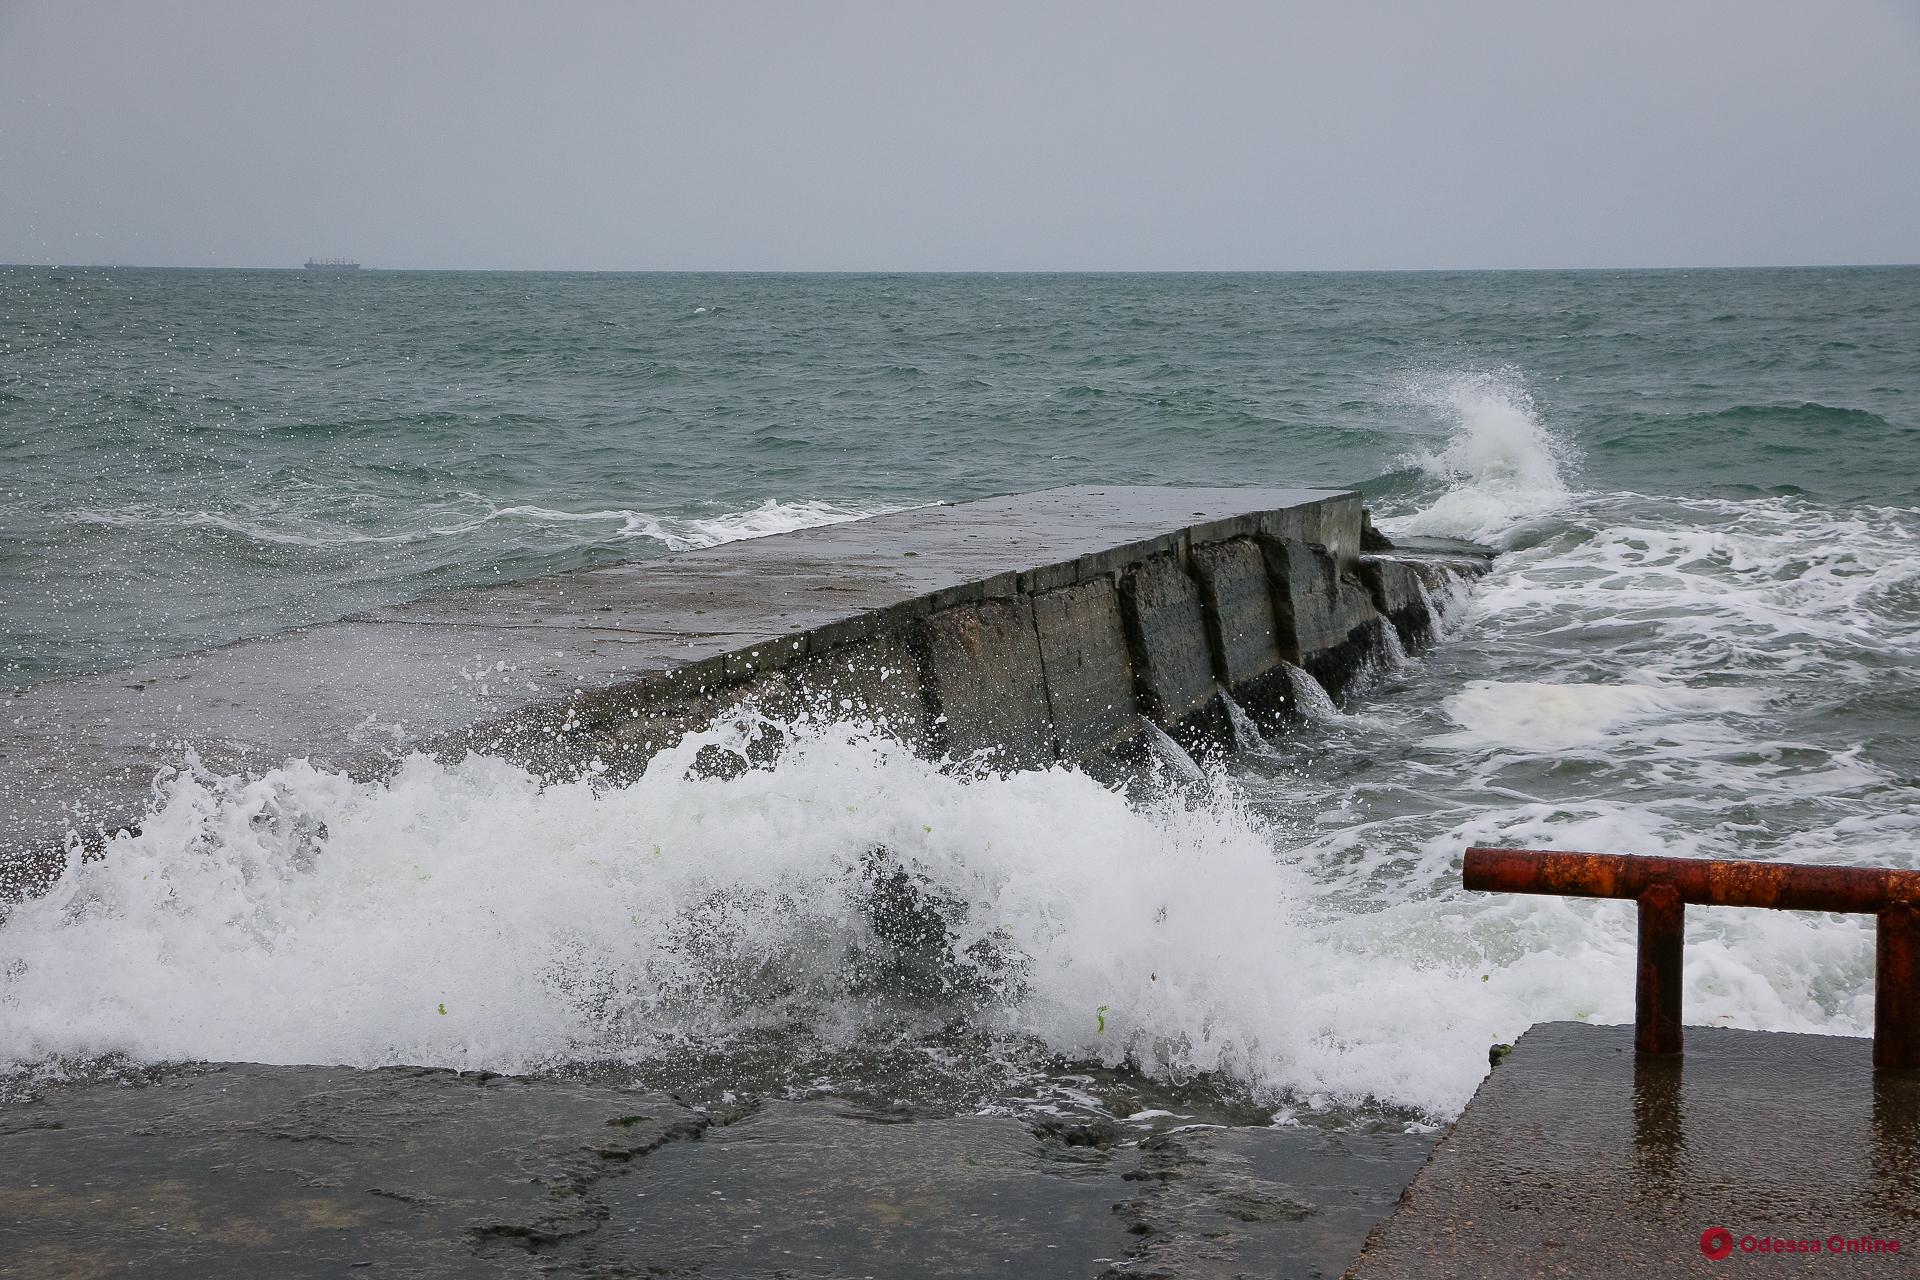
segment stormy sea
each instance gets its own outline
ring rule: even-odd
[[[1387,532],[1470,537],[1501,552],[1427,653],[1383,663],[1337,702],[1306,680],[1295,721],[1216,756],[1167,755],[1141,784],[1120,789],[1068,768],[1006,774],[927,761],[861,724],[796,728],[777,762],[724,779],[687,770],[698,736],[632,782],[539,780],[499,758],[409,759],[374,783],[289,760],[247,777],[209,773],[185,748],[140,831],[69,867],[50,894],[0,905],[0,1091],[187,1060],[460,1067],[671,1087],[689,1097],[854,1095],[935,1112],[1091,1113],[1142,1126],[1206,1122],[1432,1127],[1458,1113],[1488,1067],[1488,1047],[1544,1019],[1631,1020],[1635,921],[1627,904],[1465,894],[1458,859],[1469,844],[1920,866],[1920,269],[1236,275],[618,275],[4,268],[0,269],[0,653],[10,686],[90,673],[442,592],[972,497],[1083,482],[1357,488]],[[1866,1035],[1872,1022],[1870,918],[1706,909],[1689,914],[1685,1002],[1691,1018],[1726,1026]],[[910,862],[957,938],[963,981],[927,982],[849,962],[869,946],[862,859],[879,846]],[[252,818],[268,800],[327,833],[319,846]]]

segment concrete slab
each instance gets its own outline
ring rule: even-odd
[[[0,899],[20,890],[19,875],[75,831],[85,835],[126,825],[140,813],[155,772],[181,764],[186,745],[217,771],[269,766],[299,756],[367,777],[407,750],[487,745],[508,723],[544,717],[556,727],[581,707],[677,679],[694,688],[721,683],[895,628],[901,620],[958,604],[1093,580],[1155,552],[1246,534],[1358,541],[1359,498],[1348,492],[1283,488],[1205,489],[1081,486],[906,512],[481,590],[455,592],[342,620],[98,675],[13,688],[0,708]]]
[[[0,1104],[0,1280],[76,1277],[567,1276],[697,1276],[715,1280],[1102,1277],[1117,1280],[1332,1276],[1347,1262],[1424,1157],[1431,1140],[1418,1135],[1330,1133],[1308,1129],[1188,1128],[1148,1137],[1106,1121],[924,1116],[833,1101],[741,1103],[708,1115],[660,1094],[563,1081],[420,1070],[206,1064],[153,1071],[145,1081],[49,1085],[38,1099]]]
[[[1032,599],[1054,729],[1063,757],[1077,759],[1117,749],[1142,732],[1134,701],[1134,678],[1116,586],[1105,578],[1038,593]]]
[[[1911,1276],[1920,1274],[1920,1073],[1873,1072],[1869,1040],[1688,1026],[1683,1058],[1637,1058],[1630,1028],[1554,1022],[1533,1027],[1495,1068],[1350,1272],[1353,1280],[1544,1276]],[[1725,1258],[1707,1256],[1702,1236],[1720,1227],[1728,1235],[1704,1240],[1731,1249]]]
[[[1194,574],[1199,586],[1218,678],[1242,705],[1257,716],[1269,717],[1287,703],[1290,684],[1279,648],[1272,590],[1263,552],[1251,539],[1235,539],[1194,548],[1192,556]]]
[[[1274,590],[1274,608],[1280,650],[1288,661],[1309,671],[1329,692],[1338,695],[1359,668],[1361,657],[1372,648],[1372,632],[1383,623],[1356,569],[1324,547],[1262,537],[1260,541]]]
[[[1134,674],[1143,708],[1164,730],[1182,737],[1203,736],[1218,700],[1219,687],[1216,683],[1199,585],[1186,573],[1176,555],[1160,553],[1134,565],[1120,579],[1120,598],[1131,649],[1135,657]]]
[[[957,606],[934,614],[924,623],[925,670],[939,742],[956,758],[985,753],[1007,767],[1044,768],[1056,760],[1056,746],[1038,635],[1030,597],[1018,596]]]

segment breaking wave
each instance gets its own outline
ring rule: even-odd
[[[1402,461],[1445,486],[1444,492],[1424,508],[1398,521],[1392,526],[1405,533],[1491,540],[1521,521],[1563,506],[1572,495],[1562,475],[1568,463],[1568,449],[1545,428],[1520,373],[1509,370],[1421,373],[1407,378],[1400,390],[1400,400],[1439,417],[1448,433],[1444,446],[1433,452],[1415,452]]]
[[[663,517],[633,512],[612,513],[626,517],[620,536],[650,538],[665,544],[670,550],[681,551],[849,521],[909,508],[898,506],[853,507],[814,500],[789,503],[769,500],[753,508],[713,517]]]
[[[639,1060],[777,1029],[842,1041],[897,1022],[968,1016],[978,1027],[1059,1055],[1182,1076],[1215,1071],[1272,1091],[1316,1056],[1296,1016],[1303,879],[1273,855],[1260,823],[1226,788],[1166,788],[1142,805],[1064,768],[999,776],[942,768],[856,726],[784,726],[792,745],[772,764],[722,781],[691,770],[702,748],[742,749],[744,728],[725,725],[661,754],[631,783],[541,782],[501,760],[475,756],[448,766],[415,756],[389,781],[367,784],[296,762],[254,778],[185,771],[169,781],[142,832],[113,839],[101,860],[71,863],[53,893],[18,905],[0,930],[0,1041],[21,1061],[96,1056],[435,1065],[523,1072],[578,1060]]]

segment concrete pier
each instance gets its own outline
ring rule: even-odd
[[[834,1100],[745,1103],[717,1111],[693,1110],[667,1095],[576,1083],[421,1070],[201,1064],[164,1070],[141,1084],[53,1085],[37,1100],[0,1105],[0,1278],[429,1276],[696,1276],[716,1280],[885,1277],[890,1280],[1290,1276],[1337,1276],[1423,1158],[1432,1139],[1403,1133],[1344,1134],[1305,1129],[1193,1128],[1147,1137],[1109,1125],[977,1116],[935,1118]]]
[[[1632,1028],[1554,1022],[1533,1027],[1496,1066],[1349,1273],[1350,1280],[1425,1280],[1429,1277],[1707,1277],[1749,1272],[1771,1276],[1911,1276],[1920,1273],[1920,1072],[1873,1071],[1868,1039],[1688,1027],[1685,1056],[1635,1055]]]
[[[633,768],[679,735],[752,696],[775,712],[868,717],[935,755],[988,754],[1007,767],[1098,759],[1126,749],[1148,719],[1185,738],[1221,732],[1223,691],[1260,716],[1285,710],[1285,662],[1308,668],[1336,692],[1394,627],[1411,642],[1425,635],[1429,587],[1487,564],[1472,548],[1388,550],[1368,525],[1357,494],[1322,490],[1077,487],[917,510],[491,588],[462,591],[126,670],[11,689],[0,726],[0,899],[33,890],[72,839],[88,843],[139,821],[155,774],[181,764],[188,748],[219,773],[268,768],[292,757],[375,777],[406,752],[494,751],[546,772]]]

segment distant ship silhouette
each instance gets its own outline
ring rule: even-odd
[[[308,271],[331,272],[357,271],[362,268],[359,262],[343,258],[310,259],[304,265],[304,269]]]

